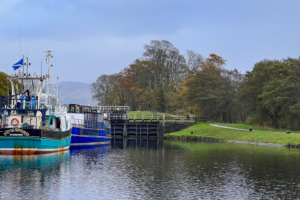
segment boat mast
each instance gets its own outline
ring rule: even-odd
[[[54,53],[54,51],[44,51],[47,55],[46,54],[46,59],[48,66],[47,82],[48,87],[46,93],[50,94],[51,90],[50,92],[50,82],[51,78],[50,71],[50,67],[54,66],[50,64],[50,61],[52,57],[53,59],[52,53]]]

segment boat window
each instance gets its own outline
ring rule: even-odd
[[[98,114],[98,120],[103,120],[104,117],[103,114]]]
[[[50,120],[50,125],[54,124],[53,123],[53,120],[51,118]]]
[[[95,114],[93,113],[89,113],[88,116],[88,120],[97,120],[95,118]]]
[[[56,127],[54,128],[60,128],[61,124],[60,118],[57,117],[55,118],[56,122]]]

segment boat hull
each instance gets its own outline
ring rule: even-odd
[[[71,146],[76,146],[95,145],[101,145],[110,144],[111,138],[111,136],[106,136],[105,132],[104,130],[90,129],[82,129],[74,127],[72,129],[72,133]],[[94,135],[80,134],[80,130],[87,130],[90,132],[95,132],[99,135]]]
[[[65,132],[65,134],[70,136],[68,136],[64,138],[47,138],[34,136],[30,136],[26,137],[27,136],[17,137],[13,136],[13,137],[8,136],[4,136],[0,137],[0,154],[3,155],[23,155],[42,154],[56,152],[64,151],[69,149],[71,140],[71,133],[70,135],[71,130],[68,130],[69,134]]]

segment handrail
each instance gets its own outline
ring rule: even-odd
[[[94,106],[93,105],[92,110],[109,111],[117,111],[115,110],[122,111],[129,111],[130,109],[130,107],[128,106]]]
[[[74,127],[83,128],[87,128],[92,127],[92,128],[96,126],[97,126],[98,121],[93,120],[89,120],[75,119],[71,119],[72,126]]]

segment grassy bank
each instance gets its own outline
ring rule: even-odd
[[[215,123],[218,125],[226,126],[236,128],[245,129],[249,129],[249,127],[252,127],[253,130],[261,131],[265,131],[280,132],[286,132],[287,130],[278,129],[266,128],[258,126],[247,125],[243,124],[238,124],[222,123]],[[296,133],[300,133],[300,131],[292,131],[290,132]]]
[[[218,139],[241,141],[261,142],[278,144],[283,145],[289,144],[296,145],[300,144],[300,135],[280,133],[269,132],[265,131],[244,131],[228,129],[215,127],[204,123],[199,123],[189,127],[183,130],[176,132],[170,133],[165,135],[165,137],[184,136],[195,136],[208,137]],[[191,130],[193,130],[193,135],[191,135]]]

